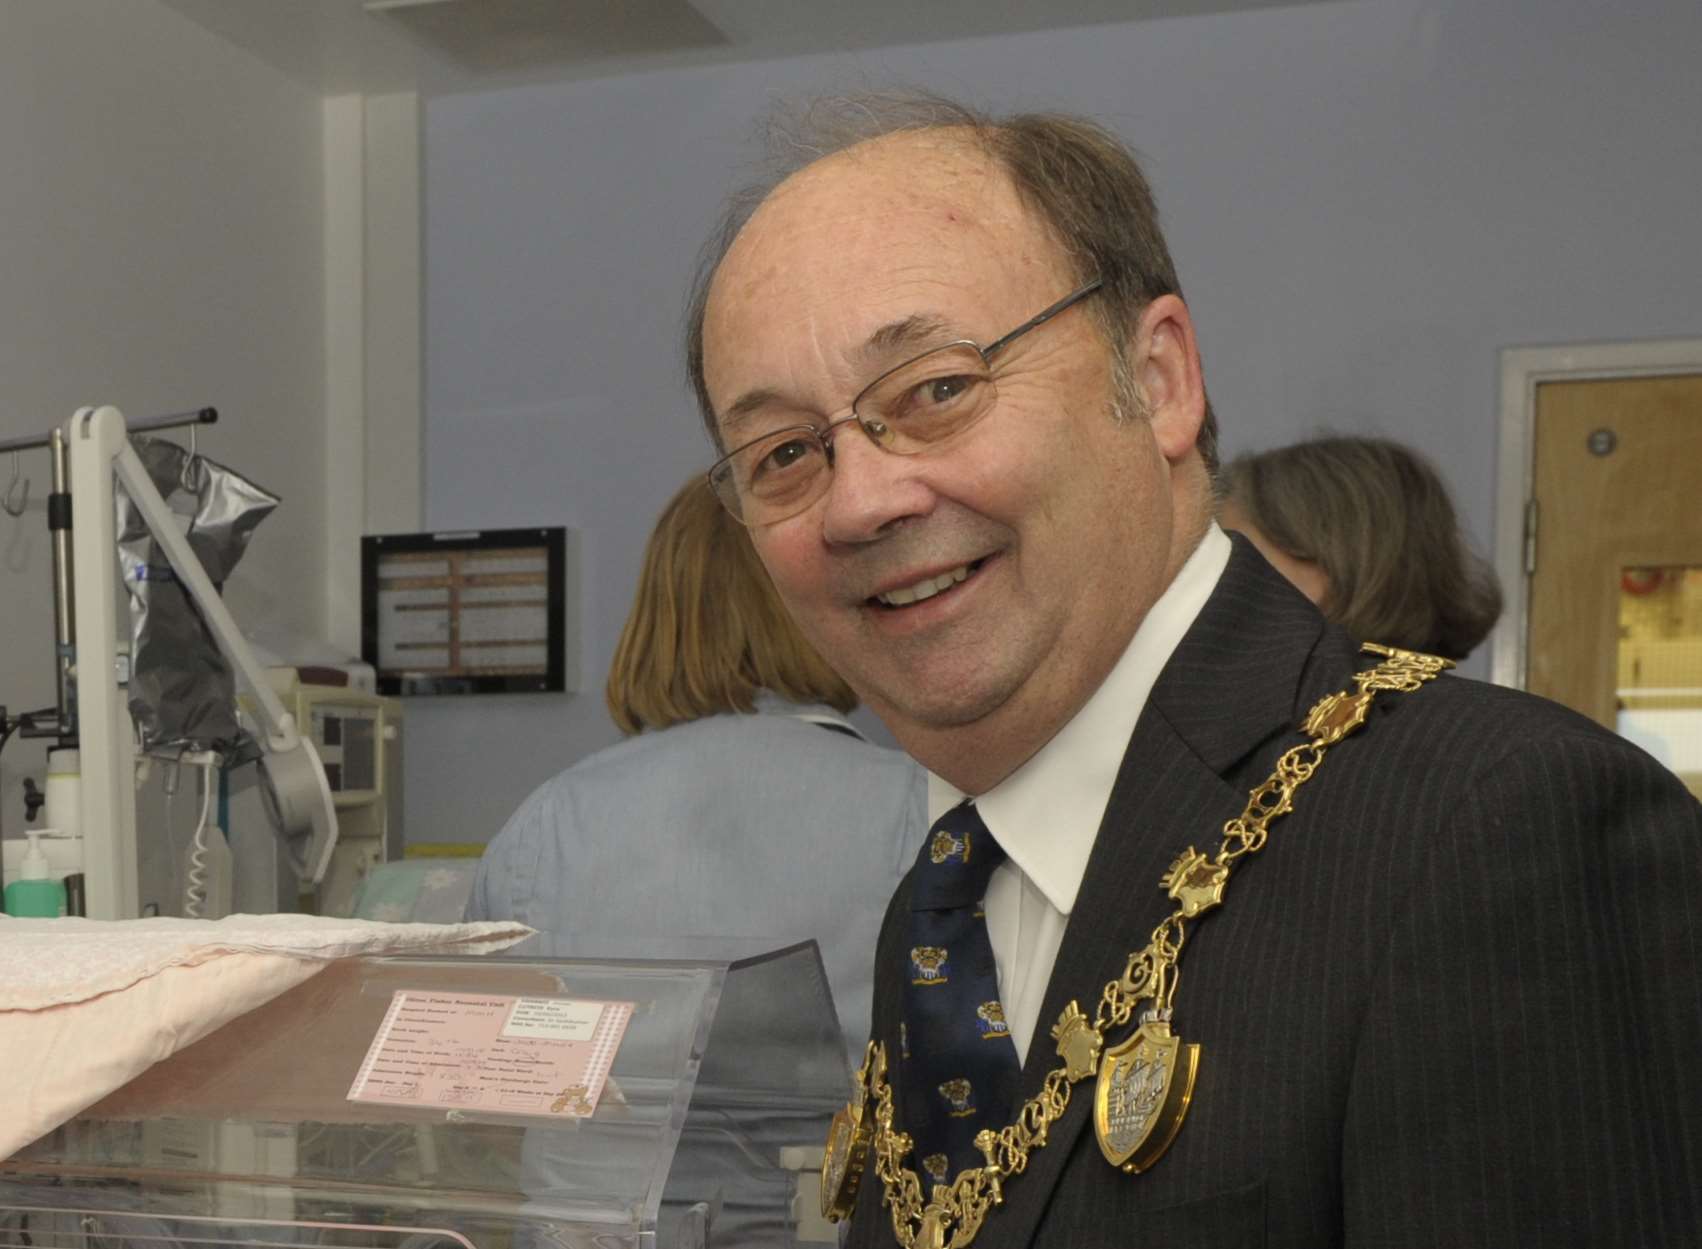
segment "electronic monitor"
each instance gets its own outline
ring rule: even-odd
[[[420,695],[566,691],[566,529],[554,527],[365,536],[362,540],[362,658],[375,668],[379,694]]]

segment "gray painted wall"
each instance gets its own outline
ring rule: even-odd
[[[113,403],[134,419],[214,404],[223,418],[199,436],[198,448],[282,495],[285,502],[260,528],[225,592],[240,625],[276,638],[324,631],[324,319],[321,100],[311,92],[153,0],[0,2],[0,437],[41,434],[85,405]],[[33,483],[27,515],[0,518],[0,700],[15,714],[54,700],[51,553],[44,508],[51,481],[47,452],[22,454],[18,468]],[[10,834],[23,829],[22,780],[44,777],[44,743],[14,738],[6,747],[0,779],[0,822]],[[0,488],[11,478],[10,456],[0,461]]]
[[[1702,243],[1696,230],[1702,183],[1702,5],[1670,0],[1611,7],[1581,0],[1378,0],[1179,19],[929,45],[846,59],[819,56],[439,99],[428,108],[426,134],[427,324],[426,521],[434,528],[563,523],[581,530],[580,695],[409,703],[408,813],[411,839],[487,839],[532,786],[615,736],[599,694],[652,519],[684,474],[709,462],[678,364],[680,309],[697,245],[750,152],[753,121],[773,93],[905,80],[1000,108],[1065,108],[1101,117],[1145,153],[1197,324],[1228,454],[1263,448],[1324,428],[1403,437],[1443,466],[1482,550],[1491,546],[1498,348],[1529,343],[1702,336]]]

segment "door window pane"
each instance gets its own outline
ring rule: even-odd
[[[1702,566],[1627,567],[1621,572],[1617,694],[1618,730],[1681,776],[1693,791],[1702,796]]]

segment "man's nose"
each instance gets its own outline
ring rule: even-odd
[[[922,479],[920,457],[892,454],[879,448],[861,428],[839,428],[832,443],[833,465],[824,504],[823,523],[824,538],[831,543],[857,544],[876,540],[894,523],[926,513],[933,505],[934,495]]]

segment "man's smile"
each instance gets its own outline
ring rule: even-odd
[[[979,559],[935,575],[924,577],[911,584],[880,593],[871,597],[871,602],[889,609],[907,606],[932,598],[962,583],[979,570],[984,560]]]

